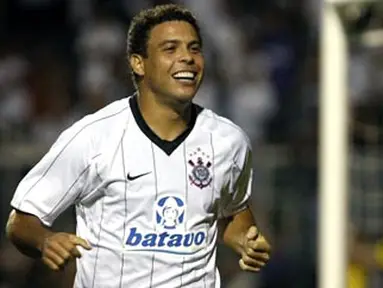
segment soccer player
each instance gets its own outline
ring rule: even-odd
[[[140,12],[132,21],[128,34],[127,54],[137,91],[134,95],[115,102],[95,113],[87,116],[62,133],[54,145],[19,184],[11,203],[13,208],[7,224],[7,235],[20,251],[28,255],[41,258],[44,263],[53,270],[59,270],[70,260],[77,258],[77,270],[74,287],[220,287],[220,280],[216,265],[216,245],[220,238],[240,255],[239,265],[243,270],[258,271],[269,259],[270,245],[256,227],[248,203],[251,192],[252,169],[250,144],[243,131],[232,122],[194,104],[192,100],[202,82],[204,67],[200,30],[195,18],[186,8],[174,5],[162,5]],[[72,204],[77,208],[77,235],[52,232],[49,228],[59,214]]]

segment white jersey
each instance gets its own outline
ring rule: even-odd
[[[193,120],[187,130],[174,141],[163,141],[152,132],[143,119],[138,107],[136,95],[115,102],[95,113],[84,118],[62,133],[50,150],[19,184],[11,203],[14,208],[35,215],[46,225],[51,226],[54,221],[69,205],[76,204],[77,235],[87,240],[94,249],[87,251],[81,250],[83,257],[77,260],[77,271],[74,286],[86,288],[99,287],[220,287],[219,274],[216,268],[217,220],[221,217],[227,217],[245,209],[250,195],[252,172],[250,145],[242,130],[232,123],[209,110],[194,106]]]

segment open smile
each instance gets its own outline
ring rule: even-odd
[[[173,78],[179,82],[186,84],[193,84],[196,82],[197,78],[197,72],[193,71],[180,71],[173,74],[172,75]]]

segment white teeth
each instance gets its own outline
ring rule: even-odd
[[[194,75],[196,75],[192,72],[179,72],[173,75],[174,78],[179,78],[194,79]]]

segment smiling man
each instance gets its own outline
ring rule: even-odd
[[[252,171],[250,143],[242,130],[230,121],[196,105],[192,101],[202,81],[204,68],[201,36],[196,20],[188,10],[176,5],[164,5],[140,12],[133,20],[129,29],[127,54],[137,92],[133,96],[114,102],[94,114],[86,116],[63,133],[45,156],[20,183],[11,202],[13,208],[7,226],[7,235],[22,253],[39,258],[52,270],[61,270],[68,261],[77,258],[77,270],[74,287],[220,287],[220,279],[216,264],[216,248],[219,237],[239,254],[239,265],[243,270],[258,271],[269,260],[270,246],[255,225],[248,203],[251,192]],[[53,232],[49,228],[60,213],[73,203],[77,208],[77,235]]]

